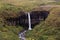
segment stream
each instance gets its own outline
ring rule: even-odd
[[[20,40],[26,40],[25,35],[26,37],[25,33],[28,31],[26,30],[24,30],[20,32],[19,35]],[[30,13],[28,12],[27,16],[28,14],[28,20],[29,24],[27,25],[29,25],[28,30],[32,30],[31,26],[31,22]]]
[[[20,32],[19,35],[20,40],[26,40],[25,36],[26,30],[24,30]]]

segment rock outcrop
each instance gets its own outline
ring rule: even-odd
[[[24,27],[26,30],[28,27],[28,16],[26,12],[19,12],[23,15],[17,16],[19,17],[11,18],[11,17],[6,19],[6,24],[8,25],[19,26],[19,25]],[[31,13],[30,11],[31,21],[32,28],[39,23],[40,23],[41,20],[44,20],[48,17],[49,11],[32,11]]]

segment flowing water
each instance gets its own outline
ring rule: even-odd
[[[27,30],[23,30],[23,31],[19,33],[19,36],[20,40],[26,40],[25,35],[25,34]],[[28,26],[29,24],[28,30],[32,30],[31,25],[31,19],[29,11],[27,15],[28,15],[28,24],[29,22]]]
[[[19,33],[19,36],[20,40],[26,40],[25,37],[26,30],[22,31]]]
[[[28,13],[28,18],[29,26],[28,30],[32,30],[31,25],[31,19],[29,11]]]

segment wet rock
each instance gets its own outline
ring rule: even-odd
[[[28,29],[28,17],[27,13],[23,12],[19,12],[23,15],[17,16],[19,17],[11,18],[11,17],[7,19],[6,18],[6,22],[8,25],[19,26],[19,25],[25,28],[26,29]],[[35,28],[33,27],[41,22],[39,21],[42,21],[43,19],[43,21],[48,17],[49,11],[32,11],[31,13],[30,11],[31,21],[32,28]]]

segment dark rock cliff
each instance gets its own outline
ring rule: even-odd
[[[27,13],[23,12],[19,12],[23,15],[17,16],[19,17],[11,18],[11,17],[6,19],[6,24],[11,26],[11,25],[15,26],[19,26],[19,25],[25,28],[26,30],[28,27],[28,17]],[[42,21],[43,19],[43,21],[48,17],[49,11],[32,11],[31,13],[30,11],[31,21],[32,28],[34,28],[34,26],[38,24],[38,22],[39,24],[41,20]]]

